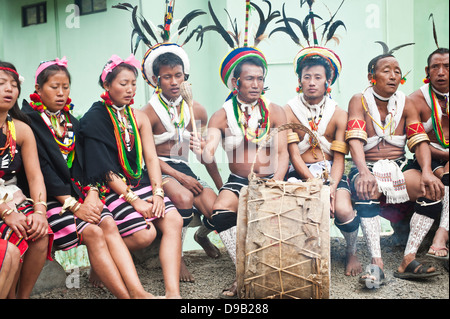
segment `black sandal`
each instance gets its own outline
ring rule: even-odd
[[[430,272],[427,271],[432,267],[430,266],[425,266],[419,262],[415,259],[413,261],[409,263],[404,272],[397,272],[399,271],[394,272],[394,276],[401,279],[418,279],[429,278],[440,274],[436,271]]]

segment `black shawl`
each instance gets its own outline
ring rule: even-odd
[[[58,196],[69,195],[84,198],[80,190],[72,179],[80,182],[83,176],[82,172],[83,168],[82,162],[83,154],[82,142],[80,138],[79,129],[79,123],[77,119],[70,114],[69,115],[76,138],[75,151],[75,156],[71,169],[68,168],[66,160],[62,156],[60,149],[47,125],[42,118],[39,112],[35,111],[25,99],[22,106],[22,110],[30,119],[30,125],[34,133],[37,145],[40,165],[44,178],[48,198]]]
[[[110,179],[109,177],[111,173],[120,176],[125,176],[124,171],[119,160],[119,153],[114,132],[114,127],[109,114],[103,103],[99,101],[93,104],[91,108],[85,114],[80,121],[80,132],[84,141],[85,153],[84,159],[85,167],[84,173],[85,175],[85,182],[90,183],[107,183]],[[138,184],[150,184],[147,172],[143,168],[141,180],[128,180],[128,183],[134,186]],[[132,169],[136,171],[136,152],[134,147],[130,152],[125,153]]]

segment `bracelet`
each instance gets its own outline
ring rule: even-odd
[[[347,155],[349,152],[349,145],[345,142],[334,140],[331,145],[331,150],[335,152],[341,153],[345,155]]]
[[[367,143],[367,134],[365,131],[361,130],[352,130],[350,131],[346,131],[345,136],[345,142],[347,142],[351,139],[357,139],[362,140],[365,146]]]
[[[39,201],[41,202],[38,202],[34,204],[33,203],[33,208],[35,208],[35,206],[41,204],[39,205],[43,205],[47,210],[47,203],[43,201]]]
[[[139,199],[139,196],[137,195],[128,187],[127,189],[127,193],[125,195],[123,194],[118,197],[120,198],[124,198],[124,200],[130,204],[136,200]]]
[[[8,216],[14,212],[12,209],[8,209],[4,210],[1,214],[1,218],[4,222],[6,218],[6,216]]]
[[[66,199],[63,206],[62,207],[60,214],[60,217],[65,211],[70,210],[70,212],[73,208],[78,202],[74,197],[70,197]]]
[[[414,153],[415,147],[422,142],[426,142],[430,143],[430,141],[428,135],[424,133],[421,133],[414,135],[408,140],[407,145],[408,149],[413,153]]]
[[[90,191],[94,191],[98,193],[99,193],[99,189],[96,187],[92,186],[92,188],[91,186],[87,193],[88,195]]]
[[[35,214],[43,215],[45,214],[41,211],[37,210],[32,213]]]
[[[73,211],[72,211],[74,215],[80,208],[81,207],[81,203],[77,202],[76,208],[75,206],[71,208],[73,208]]]
[[[156,188],[154,192],[152,193],[156,196],[159,196],[164,199],[165,194],[163,188]]]

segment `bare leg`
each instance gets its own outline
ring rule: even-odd
[[[162,268],[166,291],[166,298],[181,298],[179,285],[180,277],[181,247],[181,239],[182,219],[178,212],[174,210],[166,214],[165,217],[154,221],[156,227],[161,230],[162,236],[159,255]]]
[[[104,233],[107,245],[110,253],[116,265],[127,288],[131,298],[139,299],[148,298],[153,298],[153,295],[145,291],[140,281],[130,253],[118,231],[115,221],[111,218],[105,218],[100,225],[100,227]]]
[[[83,232],[83,244],[85,244],[87,248],[91,266],[95,271],[99,278],[106,288],[110,290],[113,295],[120,299],[129,299],[130,295],[112,258],[110,253],[102,230],[97,225],[89,225]]]
[[[18,248],[14,245],[8,242],[7,246],[7,250],[2,266],[0,273],[0,299],[5,299],[10,291],[15,278],[17,273],[18,273],[20,260],[20,252]]]
[[[341,229],[341,233],[343,234],[347,244],[346,255],[346,261],[345,276],[355,276],[362,272],[362,267],[360,263],[356,254],[356,246],[359,226],[356,230],[352,231],[345,231]],[[356,214],[353,209],[351,202],[351,195],[348,191],[344,190],[337,190],[336,192],[335,215],[336,219],[342,224],[349,224],[356,218]]]
[[[194,198],[194,206],[203,214],[205,218],[211,220],[212,210],[213,212],[213,206],[217,196],[213,190],[209,188],[204,188],[201,194]],[[207,235],[210,231],[206,227],[202,225],[199,230],[195,234],[194,238],[197,243],[202,247],[208,256],[212,258],[216,258],[220,257],[220,251],[216,246],[212,244]]]
[[[192,210],[194,202],[194,196],[192,192],[184,187],[177,181],[173,178],[165,178],[164,190],[165,194],[169,197],[177,209],[182,210]],[[194,282],[195,279],[188,269],[185,262],[182,251],[181,257],[180,268],[180,281],[185,282]],[[181,242],[183,246],[185,237],[187,230],[188,226],[184,226],[182,231]]]
[[[46,259],[48,247],[48,235],[36,241],[29,241],[28,244],[29,246],[27,251],[24,255],[24,259],[21,270],[20,275],[20,279],[18,284],[17,297],[19,299],[28,299],[30,296],[34,286],[44,266]]]

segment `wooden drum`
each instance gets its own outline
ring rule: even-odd
[[[325,299],[329,298],[330,274],[330,238],[329,234],[330,220],[330,189],[319,180],[297,183],[261,180],[253,175],[250,179],[249,186],[242,189],[239,204],[239,210],[237,224],[237,281],[239,298],[246,299],[278,298]]]

